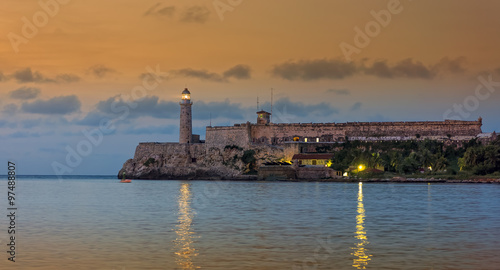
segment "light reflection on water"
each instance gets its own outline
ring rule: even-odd
[[[20,205],[17,236],[18,262],[9,265],[5,257],[0,256],[0,269],[34,269],[41,270],[64,269],[143,270],[152,269],[242,269],[246,270],[305,269],[483,269],[500,270],[500,185],[406,184],[365,183],[229,182],[216,186],[210,181],[135,181],[129,184],[121,184],[115,179],[92,178],[64,180],[52,179],[20,178],[16,190],[16,200]],[[0,245],[5,247],[7,233],[0,231]],[[6,218],[0,218],[0,229],[8,227]],[[6,200],[0,200],[0,209],[7,209]],[[0,190],[6,190],[6,181],[0,181]]]
[[[179,214],[178,219],[179,224],[176,225],[176,230],[175,230],[177,237],[175,241],[177,251],[174,253],[177,255],[176,262],[181,269],[190,270],[199,268],[194,265],[193,258],[199,254],[193,246],[193,239],[197,238],[194,231],[192,229],[192,223],[194,215],[193,209],[191,207],[191,197],[190,183],[181,183],[178,201]]]
[[[358,200],[357,211],[358,215],[356,217],[356,228],[355,237],[358,241],[355,248],[352,248],[356,251],[350,255],[354,255],[356,258],[353,259],[353,267],[360,269],[365,269],[371,259],[369,258],[373,255],[367,254],[368,250],[366,247],[369,243],[364,225],[365,223],[365,210],[363,202],[363,183],[359,181],[358,194]]]

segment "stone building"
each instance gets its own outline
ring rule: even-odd
[[[206,126],[206,137],[205,142],[208,147],[223,147],[232,145],[244,148],[254,145],[282,145],[293,142],[314,143],[328,143],[341,142],[347,140],[378,141],[422,140],[424,139],[466,141],[481,136],[482,117],[475,121],[448,120],[440,121],[377,122],[317,123],[283,123],[279,124],[270,122],[271,113],[264,111],[258,111],[256,124],[248,122],[229,126]],[[182,93],[181,105],[179,143],[199,143],[199,135],[192,135],[192,119],[191,108],[192,104],[189,91],[187,87]]]
[[[263,111],[258,112],[257,124],[250,123],[234,124],[234,126],[219,126],[206,128],[206,143],[211,146],[218,147],[228,145],[235,145],[241,147],[247,147],[251,145],[281,145],[294,142],[315,143],[326,143],[341,142],[346,140],[379,141],[421,140],[425,139],[467,141],[477,137],[481,134],[482,118],[475,121],[462,121],[456,120],[401,122],[358,122],[336,123],[296,123],[276,124],[269,121],[270,113]]]
[[[445,143],[464,142],[474,138],[486,141],[496,139],[496,133],[483,134],[481,130],[482,118],[475,121],[459,121],[455,120],[408,122],[358,122],[336,123],[293,123],[279,124],[271,122],[271,113],[264,111],[258,111],[256,124],[248,122],[229,126],[207,126],[205,141],[201,141],[199,135],[192,134],[192,105],[190,92],[187,88],[182,92],[180,106],[180,122],[179,143],[141,143],[137,146],[134,158],[127,161],[119,173],[119,178],[125,171],[127,176],[138,179],[245,179],[253,177],[242,172],[250,170],[249,163],[242,162],[250,155],[254,159],[252,168],[261,168],[260,177],[282,173],[285,178],[308,179],[318,179],[338,176],[336,172],[324,166],[327,158],[312,158],[300,154],[316,152],[320,149],[326,149],[322,152],[335,152],[338,143],[346,140],[379,141],[419,140],[428,139],[445,141]],[[261,166],[266,163],[281,160],[291,161],[294,155],[310,166],[291,168],[281,166],[280,168]],[[322,166],[316,166],[319,159]]]

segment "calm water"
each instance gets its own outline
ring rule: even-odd
[[[7,261],[7,190],[5,178],[0,181],[0,204],[2,215],[0,226],[0,244],[3,248],[0,263],[0,269],[260,269],[500,269],[500,185],[476,184],[443,184],[303,183],[176,181],[135,181],[124,185],[113,178],[85,177],[61,180],[44,177],[25,177],[19,179],[16,187],[17,217],[16,246],[17,250],[16,263]]]

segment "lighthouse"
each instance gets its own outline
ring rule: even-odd
[[[192,143],[192,114],[191,110],[192,102],[191,104],[190,93],[186,87],[182,93],[182,96],[180,104],[180,126],[179,143]]]

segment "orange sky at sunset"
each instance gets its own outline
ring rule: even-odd
[[[64,159],[65,147],[74,145],[83,138],[81,130],[94,128],[103,117],[116,118],[106,107],[113,101],[120,101],[146,78],[146,67],[159,68],[165,75],[157,87],[137,102],[139,106],[127,118],[115,121],[116,130],[105,137],[102,144],[75,170],[74,174],[114,174],[125,160],[132,156],[138,141],[177,141],[180,91],[186,86],[191,90],[193,102],[194,131],[204,137],[204,127],[212,120],[212,125],[226,125],[255,120],[256,100],[258,95],[262,109],[269,109],[270,89],[274,89],[275,112],[274,122],[318,122],[442,120],[447,115],[454,119],[473,120],[483,116],[483,132],[500,130],[498,105],[500,101],[500,26],[500,1],[455,1],[395,0],[371,1],[349,0],[342,1],[320,0],[305,1],[291,0],[246,0],[150,1],[40,0],[49,7],[50,15],[37,0],[2,0],[0,4],[0,132],[2,159],[16,159],[25,163],[25,174],[53,174],[50,162]],[[368,29],[374,32],[367,45],[346,57],[341,48],[341,43],[356,47],[356,26],[365,34],[367,24],[379,27]],[[33,23],[34,14],[40,21],[32,38],[23,34],[26,19]],[[445,113],[455,104],[466,106],[465,113]],[[469,103],[478,85],[485,97],[476,99],[478,104]],[[372,14],[378,14],[387,22],[385,27]],[[493,88],[484,86],[489,79]],[[380,14],[391,14],[389,19]]]

